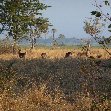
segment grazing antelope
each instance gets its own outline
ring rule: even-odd
[[[47,54],[45,53],[41,53],[41,58],[43,59],[47,57]]]
[[[98,57],[96,58],[101,58],[103,56],[100,54],[96,56]]]
[[[18,54],[19,54],[19,58],[25,58],[26,52],[21,52],[21,49],[19,49]]]
[[[73,52],[68,52],[66,53],[64,58],[71,57],[72,53]]]
[[[90,56],[87,58],[91,59],[95,59],[95,57],[94,56]]]

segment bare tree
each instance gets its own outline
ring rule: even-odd
[[[57,30],[53,28],[52,31],[53,36],[52,34],[53,44],[54,47],[56,42],[55,37],[55,33]]]
[[[111,32],[111,27],[110,21],[111,23],[111,17],[110,12],[108,12],[109,11],[111,10],[111,4],[109,0],[101,1],[101,5],[100,2],[98,0],[94,0],[94,4],[92,5],[94,5],[96,9],[95,10],[91,12],[91,16],[93,17],[89,18],[86,18],[88,19],[84,22],[85,24],[84,29],[86,33],[90,34],[93,39],[95,39],[95,41],[99,43],[106,52],[110,55],[111,55],[111,54],[108,49],[108,44],[110,44],[111,42],[111,36],[109,37],[102,36],[102,32],[106,29],[105,28],[107,29],[107,24],[108,26],[108,31]],[[106,13],[103,9],[105,8],[109,8],[109,10],[107,10],[107,11]],[[109,23],[110,25],[108,25]]]

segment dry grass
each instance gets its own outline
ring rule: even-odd
[[[31,52],[27,48],[27,53],[26,60],[20,60],[17,55],[7,54],[3,55],[0,55],[0,111],[111,111],[111,68],[109,68],[98,66],[95,63],[96,60],[92,60],[88,59],[88,60],[81,58],[77,59],[77,53],[81,51],[80,50],[74,49],[53,49],[55,50],[47,49],[38,49],[34,50]],[[102,63],[105,63],[109,61],[108,59],[109,57],[105,51],[101,49],[92,49],[91,51],[91,55],[95,56],[96,58],[97,54],[102,54]],[[72,58],[68,58],[64,59],[65,53],[69,51],[73,52]],[[47,53],[48,57],[47,59],[41,59],[40,54],[42,53]]]
[[[81,54],[81,49],[60,49],[62,48],[55,49],[51,50],[53,49],[47,49],[41,48],[39,49],[40,48],[31,50],[30,49],[22,50],[24,53],[26,51],[27,52],[26,57],[28,59],[40,58],[42,56],[40,56],[42,52],[45,53],[47,53],[48,57],[48,58],[52,59],[57,58],[63,58],[64,57],[66,52],[71,52],[74,54],[72,56],[75,58],[80,51]],[[95,57],[99,54],[103,55],[102,56],[102,59],[108,59],[110,57],[107,52],[103,49],[97,48],[91,48],[91,52],[90,50],[91,55]],[[14,55],[9,53],[10,54],[2,54],[0,55],[0,59],[7,60],[13,59],[14,58],[18,58],[18,55]],[[108,50],[111,52],[111,49]]]

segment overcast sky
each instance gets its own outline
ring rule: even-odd
[[[63,34],[67,37],[71,38],[72,37],[88,37],[89,35],[85,33],[83,29],[85,17],[91,17],[90,14],[90,12],[95,8],[92,5],[93,2],[94,4],[94,0],[43,0],[46,4],[51,6],[53,7],[48,8],[43,15],[44,16],[49,18],[49,20],[53,25],[52,29],[53,28],[56,28],[57,29],[57,33],[56,36],[60,35],[58,34]]]

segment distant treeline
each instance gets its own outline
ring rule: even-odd
[[[59,46],[70,45],[84,45],[85,43],[86,42],[81,42],[81,39],[71,38],[65,38],[61,40],[57,38],[56,41]],[[51,46],[53,41],[51,38],[43,39],[45,38],[37,38],[36,43],[36,45],[44,45]],[[29,45],[30,43],[30,42],[24,39],[25,40],[20,41],[19,43],[23,45],[24,44],[25,45]],[[93,46],[99,46],[99,44],[93,40],[91,42],[92,47]]]

